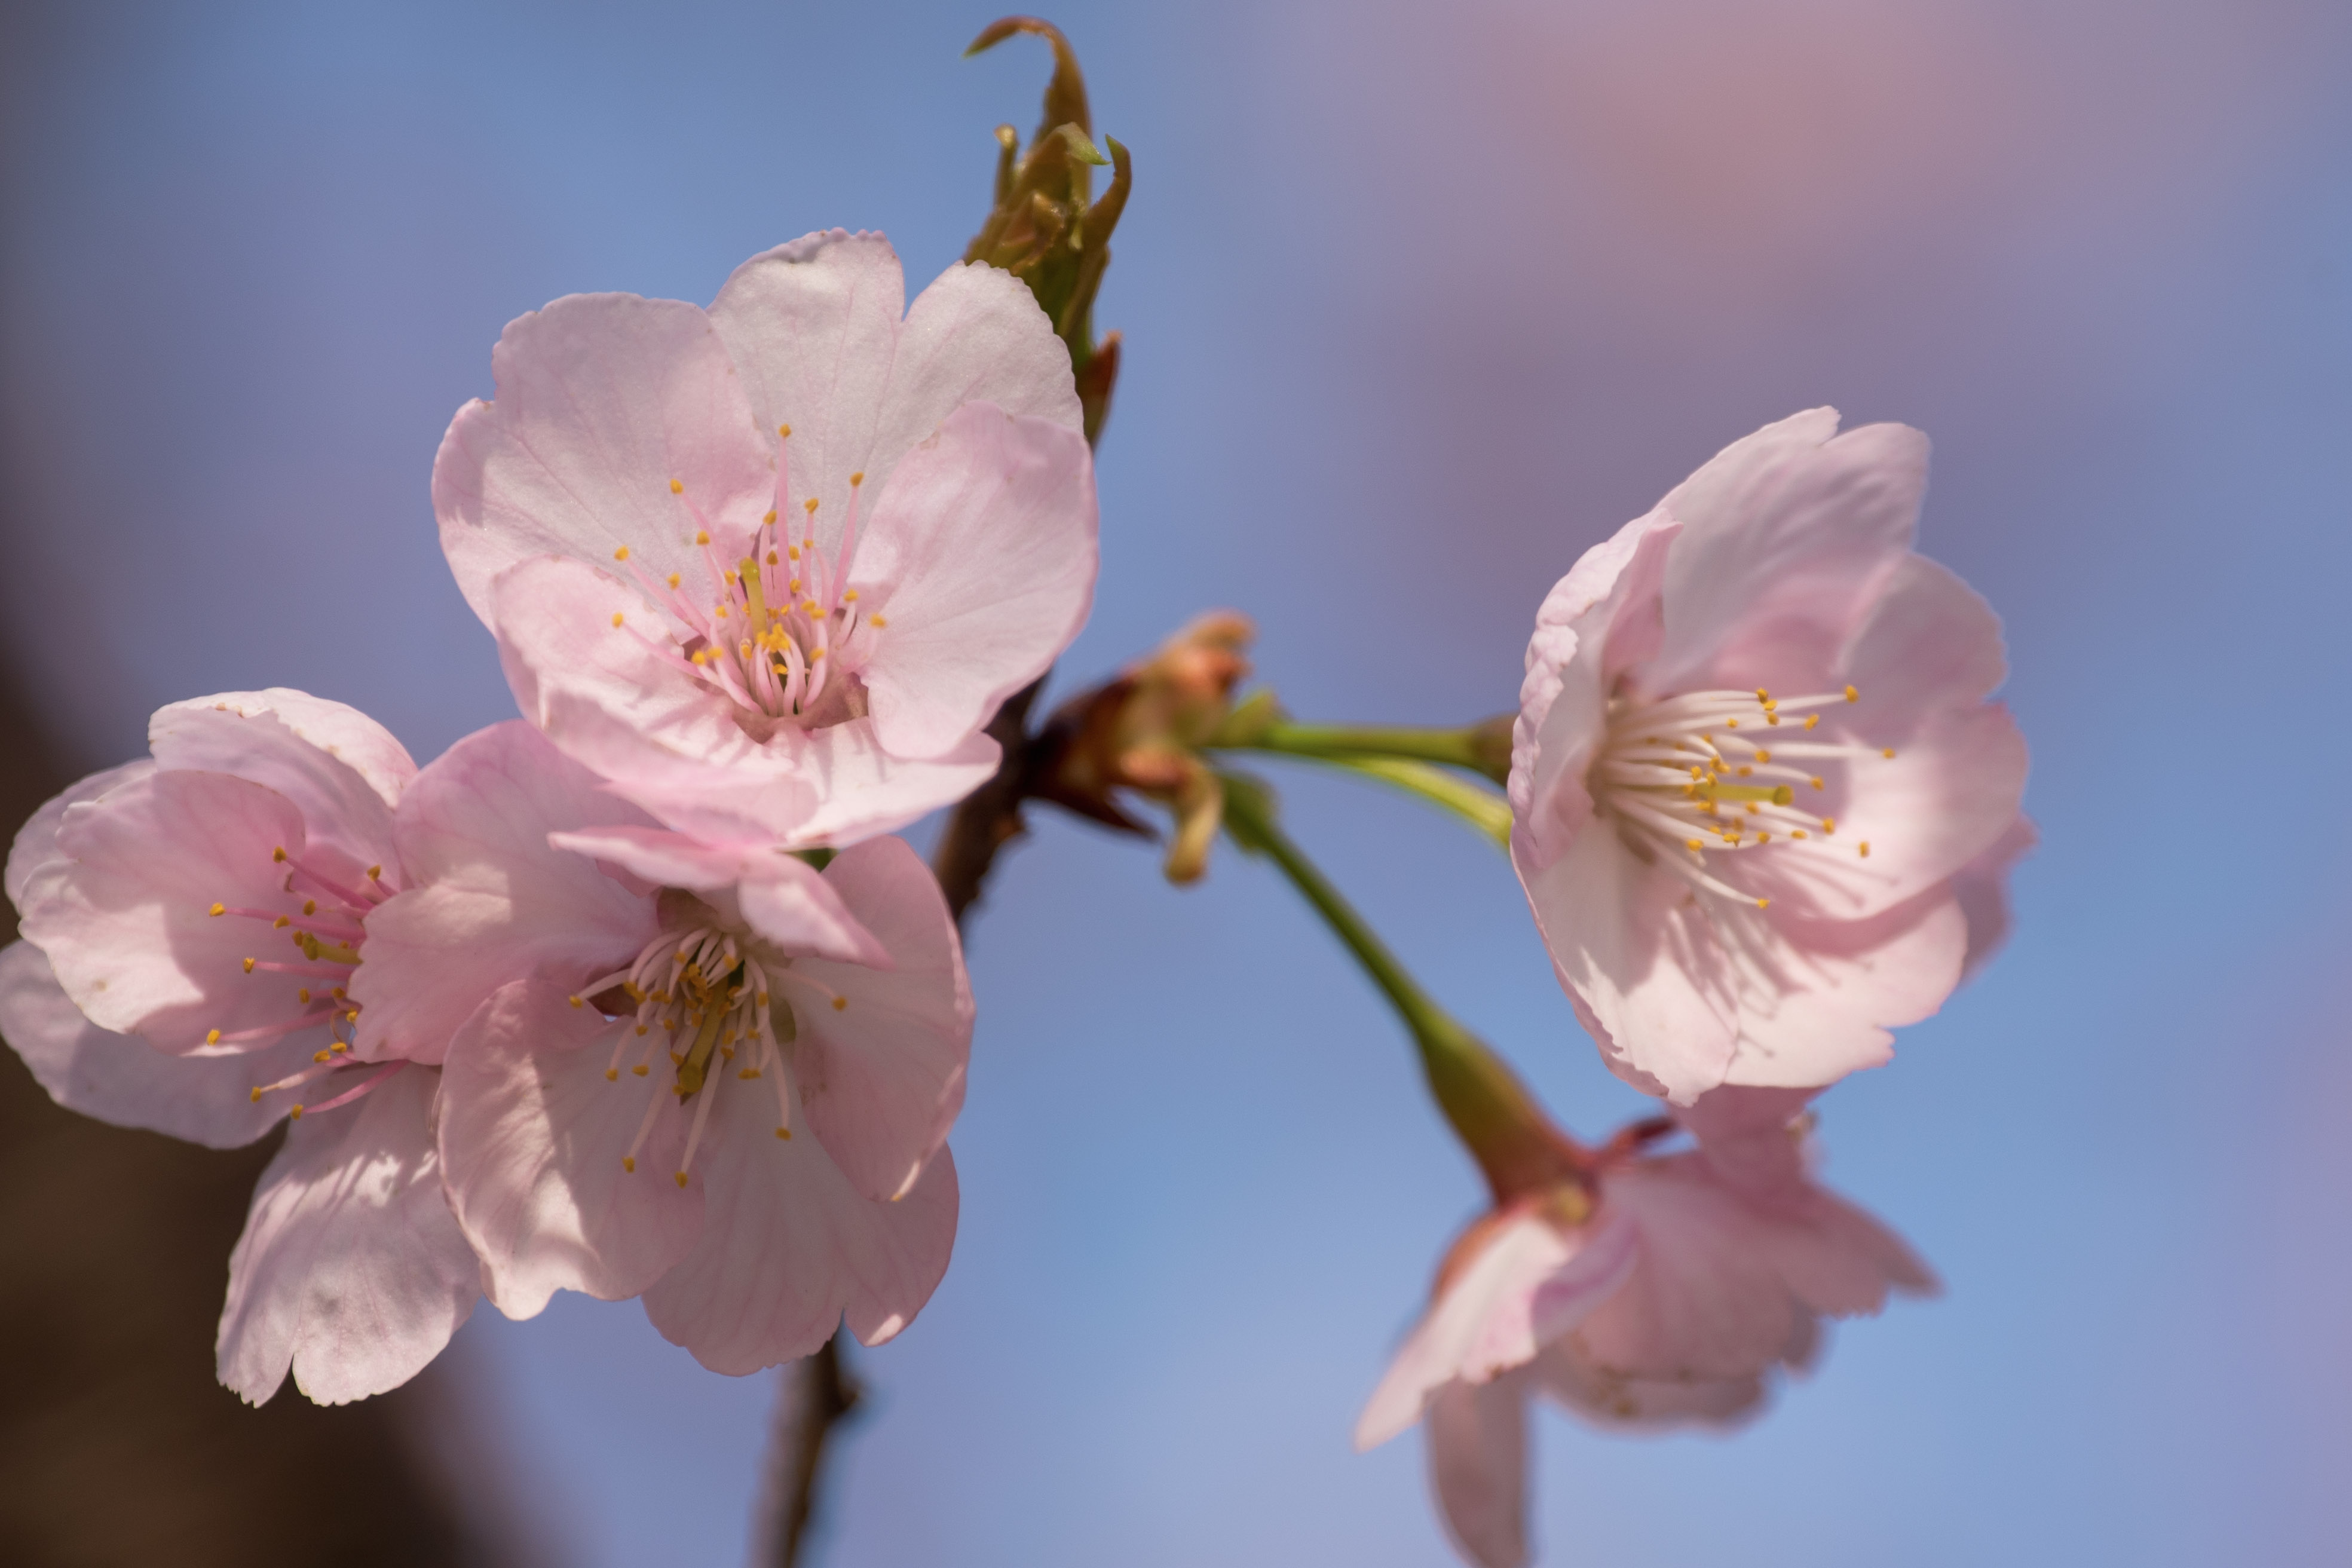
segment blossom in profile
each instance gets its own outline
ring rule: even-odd
[[[1664,1155],[1639,1152],[1673,1123],[1640,1123],[1556,1184],[1509,1198],[1471,1225],[1445,1257],[1429,1311],[1408,1337],[1358,1423],[1358,1447],[1378,1446],[1425,1417],[1433,1481],[1448,1530],[1465,1556],[1486,1568],[1514,1568],[1526,1562],[1526,1402],[1542,1393],[1598,1425],[1636,1427],[1732,1424],[1759,1407],[1776,1370],[1803,1371],[1818,1353],[1821,1317],[1876,1312],[1890,1290],[1932,1291],[1934,1279],[1898,1237],[1812,1181],[1803,1143],[1802,1092],[1729,1089],[1704,1097],[1679,1120],[1698,1137],[1697,1147]]]
[[[1528,651],[1509,782],[1513,858],[1560,980],[1614,1071],[1683,1105],[1720,1085],[1818,1087],[1889,1057],[1892,1028],[1932,1015],[1959,981],[1969,956],[1971,912],[1982,935],[1999,911],[2002,870],[2031,838],[2020,815],[2026,748],[2006,709],[1988,699],[2006,670],[1996,616],[1956,575],[1912,549],[1928,451],[1918,431],[1885,424],[1838,434],[1835,411],[1818,408],[1738,441],[1575,566],[1546,597]]]
[[[7,862],[6,892],[20,912],[24,939],[0,953],[0,1031],[59,1104],[99,1119],[224,1148],[251,1142],[290,1116],[295,1123],[258,1184],[246,1229],[233,1254],[216,1352],[221,1381],[253,1404],[269,1399],[289,1373],[312,1400],[340,1404],[403,1384],[440,1351],[479,1298],[480,1268],[445,1203],[429,1119],[440,1075],[414,1059],[380,1053],[350,992],[372,912],[402,884],[392,833],[393,807],[415,769],[395,739],[358,711],[292,690],[276,689],[206,698],[162,709],[151,722],[152,758],[90,777],[42,807],[18,834]]]
[[[445,1062],[438,1140],[452,1208],[483,1260],[486,1289],[509,1317],[530,1317],[562,1288],[613,1300],[641,1295],[655,1326],[716,1371],[741,1373],[816,1351],[844,1321],[866,1344],[890,1338],[919,1310],[945,1270],[955,1231],[959,1190],[945,1139],[962,1100],[972,1008],[954,927],[931,873],[900,839],[875,837],[838,855],[823,872],[775,848],[713,845],[662,828],[519,721],[470,736],[425,770],[404,796],[396,826],[411,883],[381,909],[356,992],[394,1037],[455,1035]]]
[[[615,294],[566,297],[509,324],[492,356],[498,397],[460,409],[441,447],[433,483],[445,551],[467,600],[493,632],[522,711],[561,748],[670,826],[715,841],[840,844],[887,831],[967,794],[992,772],[1000,749],[982,730],[1002,701],[1042,673],[1076,634],[1089,609],[1097,562],[1095,484],[1066,349],[1023,282],[986,265],[952,266],[904,311],[900,263],[880,235],[811,235],[744,263],[709,307]]]

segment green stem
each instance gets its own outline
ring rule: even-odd
[[[1271,859],[1336,935],[1399,1015],[1415,1042],[1429,1086],[1447,1121],[1482,1168],[1498,1202],[1562,1179],[1576,1166],[1575,1147],[1558,1132],[1508,1066],[1433,1000],[1405,969],[1388,946],[1279,826],[1270,793],[1254,779],[1222,773],[1225,793],[1224,825],[1240,847]]]
[[[1507,801],[1489,788],[1465,779],[1457,773],[1423,763],[1381,757],[1320,756],[1299,758],[1378,780],[1452,813],[1506,852],[1509,846],[1513,816]]]
[[[1362,726],[1305,724],[1281,721],[1255,728],[1254,732],[1213,739],[1211,747],[1261,750],[1331,760],[1375,757],[1438,763],[1468,769],[1504,783],[1509,772],[1510,720],[1500,718],[1457,729],[1402,726]]]

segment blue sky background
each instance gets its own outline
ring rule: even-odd
[[[1921,425],[1937,443],[1924,538],[2004,614],[2044,847],[2017,877],[2018,936],[1997,967],[1823,1108],[1833,1180],[1914,1237],[1950,1290],[1840,1331],[1823,1369],[1738,1436],[1622,1440],[1544,1418],[1538,1521],[1549,1561],[1621,1564],[2328,1563],[2347,1537],[2352,1046],[2340,999],[2352,906],[2338,807],[2352,542],[2352,18],[2321,0],[1601,0],[1398,4],[1067,5],[1102,129],[1135,149],[1139,179],[1099,315],[1129,346],[1103,458],[1103,588],[1065,684],[1105,673],[1207,605],[1258,616],[1263,672],[1303,716],[1453,722],[1510,706],[1532,609],[1572,560],[1729,439],[1807,405]],[[754,250],[822,226],[887,229],[919,284],[955,257],[982,211],[997,121],[1034,121],[1043,48],[956,58],[992,11],[966,5],[13,5],[0,25],[0,475],[9,488],[0,643],[86,767],[133,754],[153,706],[212,690],[292,683],[375,712],[423,758],[512,710],[488,645],[441,567],[426,490],[433,448],[507,319],[566,291],[621,289],[703,300]],[[1443,1563],[1414,1437],[1358,1458],[1348,1429],[1477,1186],[1423,1100],[1400,1032],[1280,885],[1228,856],[1198,890],[1167,889],[1149,852],[1042,815],[971,932],[982,1018],[957,1152],[965,1202],[955,1266],[915,1327],[858,1364],[874,1401],[843,1453],[827,1549],[835,1564]],[[738,1562],[774,1384],[706,1374],[623,1306],[567,1300],[527,1325],[480,1317],[452,1352],[509,1451],[517,1508],[563,1562]],[[1499,856],[1404,801],[1286,774],[1294,826],[1432,984],[1588,1135],[1640,1111],[1574,1026]]]

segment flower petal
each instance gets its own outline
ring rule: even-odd
[[[9,901],[22,910],[25,905],[25,889],[34,874],[48,863],[64,858],[55,841],[68,808],[81,802],[97,800],[111,789],[142,777],[155,769],[152,760],[141,759],[88,776],[43,804],[18,831],[7,858],[5,874],[5,890]]]
[[[807,863],[766,845],[718,845],[664,829],[626,826],[549,835],[552,847],[617,867],[650,885],[724,895],[757,935],[793,952],[806,952],[856,963],[888,969],[893,962],[887,948],[853,915],[825,878]]]
[[[1739,998],[1739,1042],[1722,1082],[1790,1088],[1826,1085],[1853,1071],[1880,1065],[1892,1057],[1892,1029],[1932,1016],[1957,984],[1967,942],[1966,921],[1948,889],[1939,888],[1870,920],[1803,924],[1793,919],[1750,919],[1744,910],[1732,913],[1748,926],[1747,952],[1734,977]]]
[[[887,616],[863,671],[876,731],[885,747],[898,757],[934,757],[950,752],[985,724],[1001,702],[1043,672],[1076,635],[1090,607],[1097,563],[1097,515],[1090,454],[1077,431],[1043,419],[1014,417],[988,404],[965,404],[908,453],[881,494],[851,571],[866,612]]]
[[[1448,1383],[1433,1399],[1428,1415],[1428,1450],[1433,1485],[1450,1536],[1462,1554],[1482,1568],[1521,1568],[1529,1559],[1526,1530],[1527,1374],[1516,1372],[1484,1384]]]
[[[432,488],[443,547],[467,602],[495,629],[492,581],[519,561],[549,552],[604,563],[625,545],[655,576],[705,570],[693,536],[701,522],[737,537],[746,535],[772,503],[772,437],[763,441],[726,347],[701,309],[684,302],[605,294],[568,296],[509,323],[492,356],[497,400],[467,404],[454,419],[436,458]]]
[[[919,1311],[944,1273],[952,1247],[960,1196],[951,1155],[943,1148],[902,1199],[877,1204],[856,1194],[815,1137],[777,1138],[772,1103],[755,1094],[722,1093],[712,1110],[711,1151],[696,1161],[706,1192],[703,1237],[694,1250],[644,1294],[647,1315],[657,1330],[714,1372],[740,1375],[815,1352],[845,1321],[860,1341],[871,1346],[896,1335]]]
[[[519,980],[486,1001],[451,1044],[445,1070],[438,1139],[452,1209],[482,1260],[485,1287],[500,1310],[512,1319],[531,1318],[560,1288],[615,1300],[637,1294],[692,1248],[704,1223],[705,1188],[672,1182],[684,1145],[684,1118],[664,1106],[630,1170],[625,1165],[652,1098],[667,1095],[664,1079],[607,1071],[619,1044],[632,1061],[650,1053],[629,1036],[631,1026],[572,1005],[562,986]]]
[[[629,963],[658,931],[653,901],[547,842],[551,829],[646,823],[646,814],[602,789],[595,776],[565,757],[525,722],[509,721],[466,737],[420,773],[401,804],[394,827],[409,886],[368,916],[365,960],[351,981],[351,995],[362,1004],[358,1045],[362,1054],[439,1061],[449,1041],[487,997],[509,982],[536,975],[568,992]]]
[[[1952,887],[1967,922],[1968,942],[1962,967],[1962,983],[1973,976],[2004,944],[2012,921],[2006,890],[2009,874],[2016,862],[2032,850],[2039,842],[2038,831],[2030,819],[2020,815],[1999,840],[1954,875]]]
[[[304,822],[292,802],[265,786],[221,773],[157,771],[67,810],[57,840],[69,862],[52,862],[34,876],[26,891],[24,934],[45,951],[68,994],[94,1023],[176,1054],[205,1050],[210,1029],[230,1035],[284,1023],[301,1013],[292,977],[245,971],[247,956],[296,957],[267,920],[209,913],[215,903],[301,918],[302,896],[286,891],[276,848],[299,857],[305,848]]]
[[[848,1005],[837,1010],[787,982],[776,986],[793,1004],[800,1029],[793,1067],[810,1125],[850,1184],[867,1199],[892,1200],[908,1193],[946,1139],[963,1101],[974,1008],[955,927],[931,871],[903,840],[886,837],[843,851],[824,872],[824,882],[893,960],[887,970],[816,958],[799,960],[788,973],[829,989]]]
[[[216,1347],[221,1381],[253,1405],[268,1400],[291,1365],[297,1387],[318,1404],[341,1404],[404,1384],[439,1352],[479,1298],[480,1268],[444,1199],[429,1121],[436,1074],[404,1067],[355,1104],[299,1121],[259,1182],[247,1226],[231,1258],[229,1289]]]
[[[236,1148],[263,1136],[287,1111],[292,1097],[283,1093],[257,1101],[251,1092],[311,1065],[311,1041],[296,1040],[242,1054],[207,1057],[172,1056],[134,1037],[103,1030],[81,1014],[57,982],[45,955],[30,942],[20,941],[0,951],[0,1031],[45,1089],[60,1106],[115,1125],[145,1129],[215,1148]]]

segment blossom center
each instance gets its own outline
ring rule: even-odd
[[[1701,690],[1645,703],[1612,699],[1605,738],[1587,776],[1596,810],[1612,819],[1630,847],[1711,898],[1764,909],[1770,900],[1743,887],[1742,861],[1766,850],[1779,856],[1838,854],[1836,818],[1807,808],[1829,789],[1828,772],[1866,757],[1893,758],[1895,752],[1820,732],[1824,714],[1860,700],[1850,685],[1841,692],[1780,700],[1766,690]],[[1868,858],[1871,847],[1866,841],[1854,846],[1856,858]]]
[[[265,960],[257,954],[242,959],[242,973],[262,985],[291,985],[292,1000],[284,1018],[267,1025],[227,1032],[209,1029],[205,1045],[255,1047],[307,1029],[325,1027],[330,1042],[314,1053],[310,1066],[249,1092],[255,1104],[273,1093],[289,1093],[320,1080],[344,1080],[364,1068],[374,1069],[353,1086],[320,1101],[289,1105],[294,1119],[346,1105],[376,1087],[406,1063],[365,1064],[351,1057],[362,1005],[348,996],[349,981],[360,963],[366,915],[397,890],[383,879],[383,866],[372,866],[356,878],[338,873],[313,852],[295,856],[281,846],[273,849],[272,864],[284,868],[279,889],[285,907],[274,910],[212,904],[207,912],[212,917],[252,920],[288,936],[300,962]]]
[[[814,531],[818,500],[803,502],[797,542],[786,514],[788,426],[779,454],[774,505],[733,551],[718,542],[721,533],[679,479],[668,481],[702,561],[707,582],[688,585],[679,572],[656,581],[620,546],[614,558],[628,567],[644,594],[677,623],[659,637],[638,630],[616,613],[613,626],[632,631],[664,658],[733,704],[760,731],[780,722],[817,728],[864,714],[864,689],[857,678],[887,621],[861,602],[860,590],[847,585],[856,551],[863,472],[850,476],[850,499],[837,552],[830,563],[819,552]]]
[[[684,1187],[721,1086],[730,1076],[747,1087],[759,1082],[774,1096],[776,1138],[790,1141],[792,1089],[787,1047],[798,1037],[798,1022],[790,1003],[774,994],[777,983],[799,985],[841,1010],[847,1000],[812,978],[794,972],[791,958],[757,950],[751,941],[717,924],[697,923],[656,936],[628,968],[592,982],[571,999],[575,1006],[614,988],[635,1005],[605,1071],[606,1081],[620,1084],[625,1077],[656,1081],[638,1131],[622,1163],[630,1173],[667,1103],[681,1112],[692,1102],[692,1121],[674,1179]],[[656,1079],[656,1052],[667,1059],[667,1079]]]

